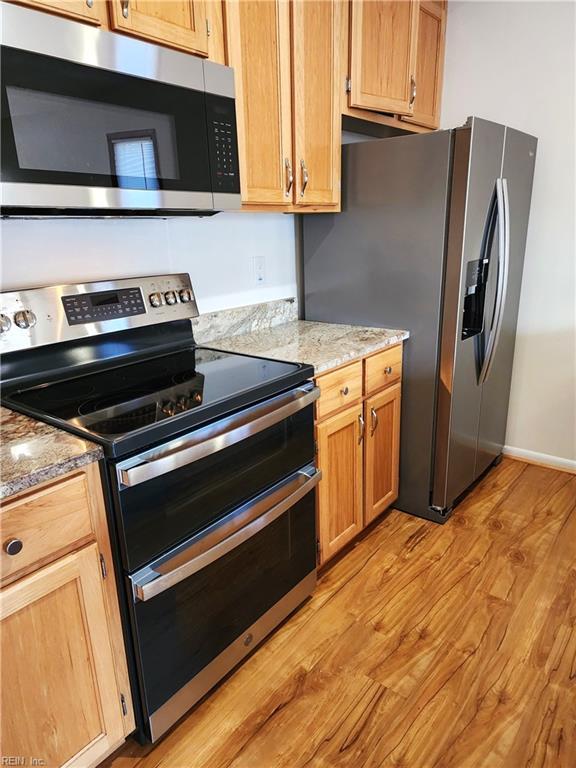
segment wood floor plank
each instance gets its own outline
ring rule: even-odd
[[[576,763],[576,476],[507,459],[488,473],[443,527],[392,510],[344,556],[321,574],[316,594],[232,675],[153,748],[128,744],[105,764],[109,768],[572,768]]]

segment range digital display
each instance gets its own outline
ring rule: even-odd
[[[103,306],[108,305],[115,304],[119,304],[120,302],[118,293],[108,293],[90,294],[88,296],[93,307]]]

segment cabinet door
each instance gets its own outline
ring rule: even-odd
[[[19,0],[19,4],[52,12],[69,18],[94,24],[107,26],[107,17],[106,0]]]
[[[318,465],[323,474],[318,487],[318,523],[321,564],[329,559],[362,530],[362,488],[363,438],[364,434],[362,405],[350,408],[338,415],[328,419],[317,426]]]
[[[290,78],[290,8],[287,0],[227,0],[225,8],[228,62],[235,70],[236,95],[242,201],[249,204],[270,205],[286,205],[292,202],[293,190],[291,178],[293,177]]]
[[[413,110],[419,5],[418,0],[352,0],[351,7],[350,75],[351,79],[350,106],[378,111],[411,115]]]
[[[206,56],[208,52],[208,36],[206,6],[204,0],[112,0],[110,5],[111,13],[111,28],[117,31],[125,32],[157,43]]]
[[[340,186],[341,113],[339,96],[341,13],[342,5],[340,0],[293,0],[292,7],[294,145],[294,161],[296,166],[295,203],[299,205],[336,205],[340,200]]]
[[[386,389],[365,401],[366,438],[365,457],[365,524],[369,523],[392,503],[397,498],[398,490],[401,384],[397,384]]]
[[[1,683],[2,717],[1,733],[3,754],[37,759],[39,764],[53,766],[86,766],[95,763],[124,740],[122,709],[116,682],[105,608],[97,546],[94,544],[65,557],[4,589],[0,594],[2,625],[2,679]]]
[[[439,126],[445,43],[446,10],[444,0],[421,0],[419,12],[416,75],[416,96],[414,102],[414,108],[412,117],[402,119],[435,129]]]

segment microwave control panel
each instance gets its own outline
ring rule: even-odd
[[[235,105],[233,99],[212,94],[207,94],[207,108],[210,154],[211,158],[213,191],[224,193],[240,193]]]

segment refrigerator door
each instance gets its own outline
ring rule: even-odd
[[[508,128],[505,135],[502,171],[506,243],[506,271],[500,276],[508,282],[502,289],[503,303],[502,312],[494,317],[485,317],[485,334],[488,340],[490,333],[494,341],[484,365],[485,377],[483,382],[479,423],[475,476],[481,475],[501,452],[505,439],[517,320],[535,160],[537,141],[533,136]]]
[[[482,334],[485,315],[492,316],[498,307],[498,290],[490,290],[498,264],[503,262],[504,230],[502,186],[499,181],[502,163],[505,126],[473,117],[468,127],[456,131],[444,295],[434,462],[434,479],[431,499],[433,519],[445,519],[457,498],[469,487],[476,477],[476,454],[482,391],[479,378],[486,359],[487,345]]]
[[[429,512],[434,425],[447,213],[453,135],[450,130],[433,133],[371,141],[345,146],[343,152],[343,198],[342,213],[303,216],[303,256],[305,317],[309,320],[409,329],[410,337],[405,344],[402,392],[402,418],[399,498],[394,507],[426,517]]]

